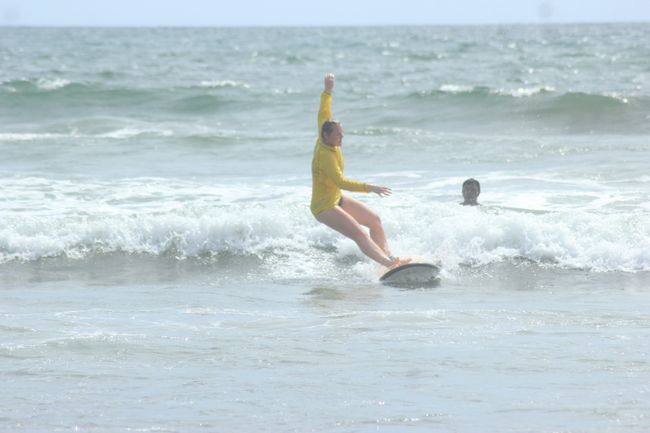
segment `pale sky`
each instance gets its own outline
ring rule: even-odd
[[[650,0],[394,0],[328,0],[324,1],[296,0],[214,0],[0,0],[0,25],[51,26],[296,26],[438,24],[556,23],[575,22],[650,22]]]

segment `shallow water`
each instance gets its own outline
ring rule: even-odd
[[[648,275],[594,274],[582,271],[556,271],[525,263],[472,269],[434,289],[400,290],[375,284],[318,279],[237,283],[217,282],[218,269],[188,262],[175,271],[161,263],[147,263],[140,274],[98,263],[81,274],[66,272],[59,263],[42,267],[40,277],[24,282],[23,277],[38,273],[14,268],[16,276],[24,272],[14,289],[3,289],[1,356],[4,387],[4,431],[31,431],[38,429],[117,431],[498,431],[643,431],[648,424],[650,367],[647,348]]]

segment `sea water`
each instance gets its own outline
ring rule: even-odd
[[[644,432],[650,430],[650,172],[650,27],[646,24],[463,27],[102,29],[0,27],[0,431],[317,432]],[[353,194],[381,215],[392,252],[442,266],[438,288],[403,290],[379,285],[380,267],[363,256],[353,242],[317,223],[309,212],[311,185],[310,163],[316,136],[316,115],[325,72],[337,74],[332,110],[346,132],[343,144],[347,177],[393,188],[390,198]],[[461,183],[471,176],[481,181],[480,207],[459,206]]]

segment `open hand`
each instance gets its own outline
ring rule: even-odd
[[[369,192],[377,193],[380,197],[389,196],[392,194],[392,190],[388,187],[382,186],[373,185],[369,185],[369,189],[368,187]]]

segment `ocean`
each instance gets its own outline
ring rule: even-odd
[[[189,432],[644,432],[650,431],[650,104],[650,25],[644,24],[290,28],[0,28],[0,408],[0,431]],[[382,269],[364,256],[352,242],[315,221],[310,212],[311,170],[319,97],[327,71],[337,74],[332,110],[343,125],[347,177],[393,188],[391,197],[350,193],[380,214],[392,252],[442,267],[438,287],[402,289],[379,284]],[[480,207],[461,206],[461,183],[470,176],[481,181]]]

